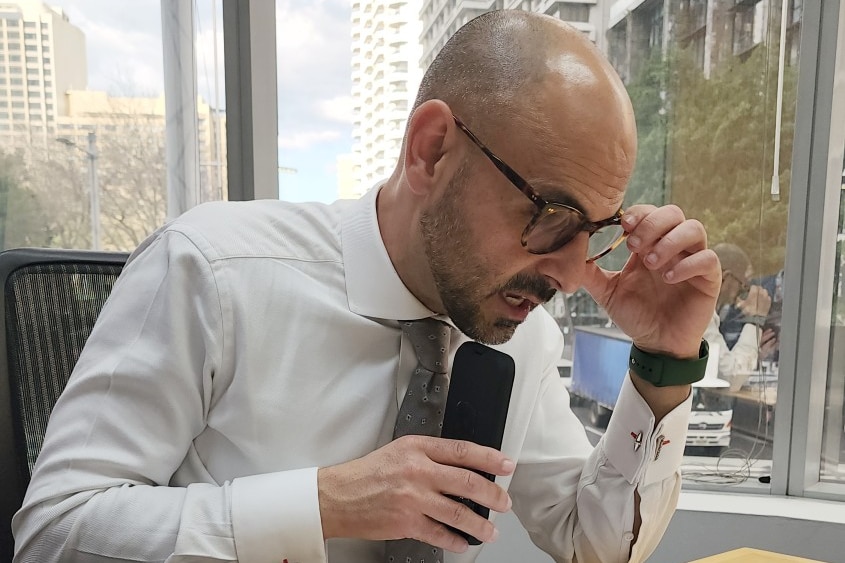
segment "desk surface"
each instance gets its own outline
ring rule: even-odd
[[[691,563],[825,563],[814,560],[781,554],[750,548],[741,548],[724,553],[688,562]]]

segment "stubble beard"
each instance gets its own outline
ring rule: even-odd
[[[465,226],[460,211],[460,196],[468,182],[467,167],[465,162],[450,182],[442,198],[432,208],[421,215],[420,226],[424,249],[436,287],[447,314],[458,328],[471,339],[489,345],[502,344],[510,340],[521,322],[503,317],[488,318],[483,309],[484,300],[495,297],[501,292],[507,290],[528,292],[544,301],[550,300],[555,292],[546,281],[539,276],[518,274],[499,287],[494,284],[489,270],[478,256],[479,245]]]

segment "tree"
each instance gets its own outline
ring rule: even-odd
[[[732,57],[712,71],[708,79],[693,63],[690,50],[682,50],[675,53],[670,77],[672,98],[669,134],[669,172],[670,200],[683,208],[689,216],[698,218],[707,228],[711,243],[731,242],[746,250],[753,259],[757,273],[770,274],[779,271],[784,265],[796,89],[796,69],[788,65],[785,69],[780,166],[780,202],[770,198],[777,75],[776,63],[769,60],[767,49],[777,51],[777,46],[758,45],[746,58]]]
[[[0,152],[0,249],[24,246],[44,246],[44,234],[41,230],[39,221],[44,214],[39,200],[30,188],[28,180],[28,171],[23,161],[23,152]]]
[[[108,250],[132,250],[165,221],[166,212],[166,170],[164,144],[164,123],[160,116],[125,113],[115,113],[106,118],[99,119],[96,124],[98,193],[101,248]],[[91,248],[90,187],[88,149],[82,140],[76,147],[63,146],[50,140],[46,143],[28,145],[16,159],[17,169],[4,166],[0,178],[0,213],[2,209],[4,177],[15,177],[15,190],[9,193],[6,226],[6,242],[8,246],[38,246],[72,248]]]

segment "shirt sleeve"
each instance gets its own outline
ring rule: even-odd
[[[626,376],[607,430],[595,448],[590,447],[582,425],[570,408],[568,393],[556,371],[548,373],[531,421],[524,448],[510,487],[514,510],[536,545],[561,562],[584,561],[620,562],[629,561],[642,562],[653,552],[666,529],[676,506],[681,486],[680,469],[691,407],[691,397],[674,409],[657,424],[649,407]],[[642,522],[637,540],[633,548],[634,492],[639,491]]]
[[[151,238],[127,264],[97,322],[67,386],[53,410],[42,448],[22,507],[12,520],[16,543],[15,563],[135,561],[239,561],[246,563],[289,561],[323,563],[326,559],[317,498],[316,468],[237,478],[217,483],[212,476],[184,487],[171,485],[179,468],[190,465],[200,474],[203,466],[192,441],[204,429],[214,396],[213,379],[227,369],[223,334],[225,299],[221,300],[212,265],[194,241],[181,232],[169,228]]]
[[[718,347],[719,352],[719,376],[730,381],[737,373],[751,371],[756,368],[759,351],[759,339],[762,331],[752,323],[745,323],[733,348],[729,348],[719,328],[719,317],[714,314],[705,332],[704,338],[710,343],[712,349],[715,343]]]

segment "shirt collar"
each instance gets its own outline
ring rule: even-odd
[[[421,303],[408,289],[401,280],[390,259],[380,233],[376,209],[376,201],[381,185],[377,185],[348,207],[342,218],[341,237],[348,305],[351,311],[363,316],[393,320],[412,320],[436,315]]]

